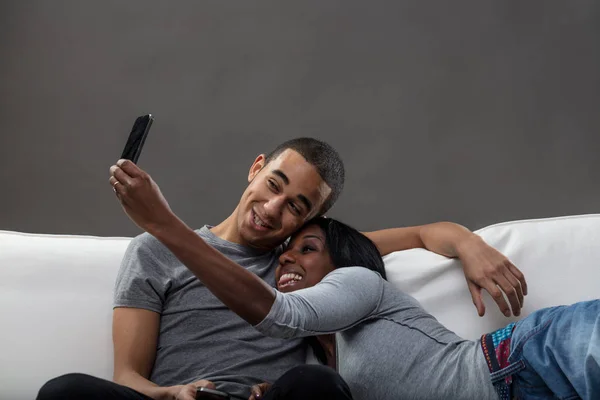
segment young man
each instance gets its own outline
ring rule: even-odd
[[[277,397],[291,399],[293,394],[311,398],[351,398],[343,381],[331,371],[309,367],[294,368],[304,363],[305,347],[303,342],[266,338],[230,311],[208,291],[182,263],[198,257],[194,262],[208,262],[223,255],[260,277],[269,285],[274,286],[274,273],[284,241],[307,220],[327,212],[342,191],[344,180],[344,166],[334,148],[316,139],[300,138],[282,144],[267,156],[259,155],[251,166],[248,176],[249,184],[232,214],[217,226],[193,231],[174,215],[157,186],[148,174],[129,161],[121,160],[111,168],[110,182],[127,215],[146,232],[133,240],[125,256],[116,284],[113,335],[115,350],[114,383],[82,375],[67,375],[49,382],[41,390],[38,399],[70,398],[137,399],[194,399],[197,386],[215,387],[242,397],[249,397],[252,384],[278,379],[284,393]],[[484,313],[480,290],[488,289],[506,315],[519,314],[526,286],[522,273],[503,256],[465,228],[452,223],[439,223],[418,227],[392,229],[365,234],[376,243],[382,254],[409,248],[423,247],[444,255],[461,259],[474,302],[480,315]],[[322,391],[314,392],[316,386],[308,382],[319,380]],[[506,303],[499,287],[507,294],[510,304]],[[226,268],[219,273],[228,275]]]

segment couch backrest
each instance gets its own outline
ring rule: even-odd
[[[39,235],[0,231],[0,340],[3,346],[0,356],[0,399],[32,399],[45,381],[58,375],[70,372],[82,372],[111,380],[113,359],[111,334],[112,290],[121,259],[130,239],[51,235]],[[524,315],[542,307],[600,297],[600,214],[504,223],[485,228],[478,232],[484,239],[504,253],[527,275],[530,294],[526,297]],[[425,308],[450,328],[466,338],[477,338],[483,333],[500,327],[512,320],[502,316],[490,298],[486,297],[487,311],[485,318],[478,318],[458,262],[419,249],[390,254],[385,259],[389,280],[418,299]]]

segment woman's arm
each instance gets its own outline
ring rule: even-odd
[[[374,272],[362,267],[346,267],[335,270],[329,274],[319,283],[312,287],[288,293],[276,292],[276,299],[269,313],[264,320],[254,327],[265,335],[283,338],[313,336],[343,331],[358,324],[378,311],[382,297],[384,280]]]

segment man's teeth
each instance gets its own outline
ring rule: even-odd
[[[259,226],[266,227],[270,227],[262,221],[255,213],[254,215],[254,223]]]
[[[280,282],[285,282],[285,285],[289,284],[289,283],[297,281],[301,281],[303,278],[302,276],[294,273],[287,273],[283,275],[282,275],[280,279]]]

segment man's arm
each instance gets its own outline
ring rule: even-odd
[[[480,316],[484,316],[485,308],[481,295],[481,289],[487,290],[506,316],[510,316],[511,312],[517,317],[520,313],[524,297],[527,293],[527,285],[523,273],[516,267],[503,255],[492,247],[486,244],[480,237],[461,225],[448,222],[442,222],[415,227],[396,228],[364,233],[368,237],[375,243],[383,256],[392,252],[415,248],[423,248],[448,257],[460,259],[472,298]],[[509,300],[510,308],[502,293],[503,291]]]
[[[208,244],[173,213],[156,184],[150,176],[130,161],[119,161],[119,168],[111,167],[111,182],[124,210],[131,220],[163,244],[192,272],[210,289],[212,293],[237,314],[251,324],[256,324],[263,320],[269,312],[275,300],[275,294],[272,288],[256,275],[232,261]],[[119,185],[113,185],[118,176]]]
[[[155,312],[143,309],[118,307],[114,309],[113,314],[114,373],[113,378],[114,382],[131,388],[156,400],[194,400],[196,393],[196,387],[203,386],[215,389],[213,382],[202,380],[186,385],[179,385],[167,387],[160,387],[148,379],[152,370],[156,354],[157,342],[159,333],[160,315]]]
[[[416,248],[423,248],[441,255],[452,258],[459,257],[459,248],[464,243],[476,235],[466,228],[456,223],[444,222],[430,224],[419,226],[385,229],[371,232],[363,232],[363,234],[371,239],[377,246],[382,256],[398,251]]]
[[[156,354],[156,350],[159,331],[160,315],[152,311],[134,308],[115,308],[113,312],[114,371],[113,378],[114,382],[126,386],[155,399],[162,399],[163,392],[160,387],[147,379],[150,375]]]

